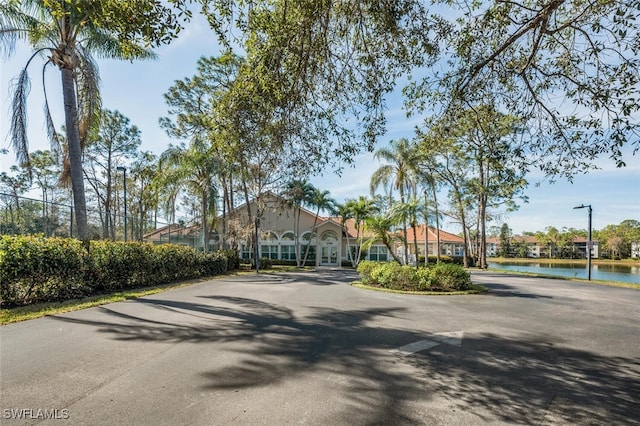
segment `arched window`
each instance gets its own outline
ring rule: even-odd
[[[327,231],[322,235],[321,240],[323,243],[326,242],[337,243],[338,240],[337,235],[335,232],[331,231]]]
[[[262,234],[261,238],[260,251],[260,256],[263,258],[278,259],[278,237],[273,231],[267,231]]]
[[[274,232],[270,231],[267,231],[262,234],[261,239],[263,241],[271,242],[275,241],[277,243],[278,238],[276,234]]]
[[[295,241],[295,237],[293,232],[285,232],[282,236],[280,240],[281,259],[285,260],[296,261]]]
[[[282,235],[281,240],[283,242],[289,241],[293,242],[295,240],[293,232],[286,232]]]
[[[312,231],[308,231],[303,234],[302,235],[300,239],[301,243],[305,244],[306,245],[309,241],[310,238],[311,240],[311,245],[315,245],[316,243],[316,234],[311,232]]]

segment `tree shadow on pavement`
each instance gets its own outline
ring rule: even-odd
[[[223,296],[201,296],[198,303],[154,298],[143,298],[128,302],[152,309],[157,319],[157,309],[163,310],[163,320],[146,318],[145,309],[137,309],[135,316],[102,306],[103,319],[90,321],[66,316],[53,317],[58,320],[90,325],[113,339],[226,345],[224,349],[236,353],[232,363],[201,372],[200,388],[219,391],[266,387],[310,375],[322,378],[324,387],[339,397],[340,413],[328,413],[325,422],[363,424],[420,424],[437,422],[441,415],[451,415],[452,409],[473,416],[480,422],[502,422],[522,424],[567,423],[603,423],[638,424],[639,360],[605,357],[593,353],[557,346],[558,342],[508,340],[491,334],[466,336],[460,347],[443,344],[423,352],[407,356],[394,355],[391,350],[429,337],[422,332],[381,325],[383,317],[392,318],[405,312],[400,308],[378,308],[347,310],[307,307],[303,315],[285,307],[250,298]],[[428,405],[437,399],[442,406]]]
[[[414,357],[411,362],[425,369],[433,391],[455,402],[459,410],[487,412],[497,415],[502,422],[522,424],[640,424],[640,360],[603,356],[587,351],[572,349],[541,340],[516,340],[490,334],[475,336],[465,336],[463,348],[457,352],[434,350],[427,356]]]
[[[529,292],[524,293],[520,291],[517,287],[511,286],[505,284],[487,283],[481,284],[488,289],[488,292],[483,293],[484,296],[501,297],[513,297],[535,299],[553,299],[553,297],[548,295],[542,294],[537,294]]]

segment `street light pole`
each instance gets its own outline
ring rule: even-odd
[[[592,236],[592,205],[586,205],[582,204],[573,208],[576,209],[588,208],[588,238],[586,250],[587,260],[587,276],[588,280],[591,280],[591,258]]]
[[[118,166],[116,170],[124,172],[123,173],[123,180],[124,202],[124,239],[125,243],[128,239],[127,230],[127,204],[126,183],[126,167],[122,166]]]

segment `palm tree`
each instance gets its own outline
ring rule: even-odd
[[[396,224],[392,216],[387,214],[377,213],[365,218],[365,228],[373,233],[378,240],[382,241],[395,261],[402,265],[401,259],[396,254],[393,248],[393,237],[389,230]]]
[[[294,245],[296,260],[296,265],[299,267],[305,264],[304,263],[299,249],[299,229],[300,215],[303,204],[308,203],[311,199],[312,195],[316,188],[306,180],[295,179],[287,183],[284,193],[285,201],[293,210],[294,228]]]
[[[161,154],[159,166],[163,171],[167,180],[175,182],[199,198],[204,252],[208,251],[209,233],[208,219],[211,213],[215,213],[217,193],[215,183],[219,169],[218,159],[211,153],[211,149],[205,141],[196,137],[191,142],[189,146],[171,146]]]
[[[326,190],[321,190],[312,186],[313,190],[311,196],[307,200],[307,204],[313,207],[316,207],[316,211],[314,219],[314,223],[312,227],[312,232],[315,232],[315,228],[317,224],[319,214],[321,210],[326,211],[334,211],[336,205],[336,201],[330,197],[330,192]],[[305,265],[306,263],[310,248],[312,238],[309,238],[305,252],[304,259],[301,265]]]
[[[378,168],[373,174],[371,178],[370,188],[372,195],[381,184],[386,188],[389,188],[389,197],[392,201],[392,194],[394,189],[398,191],[400,196],[400,203],[405,204],[405,195],[409,192],[411,188],[415,188],[416,180],[417,161],[418,157],[414,145],[409,142],[405,137],[397,140],[392,140],[389,147],[379,149],[374,155],[375,159],[387,161],[387,163]],[[408,261],[407,226],[404,220],[403,225],[404,247],[404,259],[406,265]]]
[[[56,66],[61,72],[66,134],[68,170],[63,171],[63,177],[68,176],[71,182],[77,228],[77,237],[84,242],[88,241],[88,232],[82,162],[82,152],[89,131],[100,108],[98,69],[92,55],[118,59],[147,59],[156,56],[143,45],[158,45],[175,35],[175,19],[165,25],[165,20],[174,16],[170,10],[158,4],[147,5],[146,14],[135,14],[136,8],[129,2],[103,2],[83,0],[57,1],[24,0],[16,2],[1,2],[0,7],[0,47],[7,56],[13,53],[17,40],[28,42],[34,51],[15,81],[12,106],[12,115],[10,127],[11,141],[19,162],[29,167],[26,100],[30,84],[27,69],[36,56],[46,58],[43,67],[43,73],[48,65]],[[45,89],[45,117],[49,138],[54,152],[59,153],[55,128],[50,112]]]
[[[396,203],[392,208],[390,212],[392,216],[398,219],[398,223],[406,224],[408,221],[413,231],[413,239],[414,251],[416,258],[416,267],[418,267],[418,254],[417,231],[417,223],[418,217],[422,204],[420,200],[415,197],[411,197],[407,202],[401,203]],[[405,263],[408,257],[406,251],[407,253],[408,244],[406,230],[406,225],[405,228],[404,237],[405,245]]]
[[[352,254],[350,242],[349,233],[346,227],[346,222],[354,217],[351,210],[351,206],[347,203],[348,204],[336,204],[334,208],[334,212],[340,219],[341,223],[340,223],[343,230],[344,235],[346,239],[347,255],[349,261],[351,262],[352,266],[356,264],[355,263]]]
[[[364,221],[373,214],[376,213],[377,209],[373,201],[361,195],[358,199],[347,200],[344,208],[349,212],[349,216],[354,220],[356,231],[356,251],[355,258],[353,258],[353,265],[355,268],[359,264],[362,252],[363,240],[364,239],[363,230]]]

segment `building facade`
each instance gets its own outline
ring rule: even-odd
[[[306,265],[333,266],[352,265],[357,255],[357,247],[364,245],[367,249],[363,249],[359,260],[386,261],[394,259],[387,247],[371,233],[363,229],[358,230],[353,219],[342,220],[342,218],[320,216],[304,208],[297,209],[289,204],[283,198],[268,193],[261,201],[252,200],[249,205],[243,204],[229,212],[224,219],[219,217],[209,236],[209,246],[211,250],[231,246],[238,246],[241,259],[249,260],[254,257],[252,242],[257,230],[258,238],[258,257],[287,261],[306,260]],[[204,243],[199,226],[181,227],[174,225],[159,229],[145,236],[145,241],[156,243],[173,243],[186,244],[202,248]],[[438,234],[435,228],[429,227],[426,234],[424,224],[416,229],[416,237],[418,241],[418,257],[428,251],[429,255],[436,255]],[[463,238],[440,230],[440,254],[455,256],[463,254]],[[415,262],[416,256],[412,229],[408,229],[409,257],[411,263]],[[399,259],[404,259],[404,245],[395,241],[392,248]],[[252,217],[259,211],[259,224],[249,219],[249,209]]]

